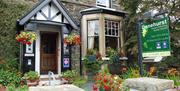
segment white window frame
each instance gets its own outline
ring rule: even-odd
[[[98,40],[101,41],[99,40],[99,36],[100,34],[99,33],[100,31],[99,31],[99,27],[96,27],[96,26],[99,26],[99,20],[98,19],[90,20],[87,21],[87,33],[88,33],[87,35],[89,35],[87,36],[87,43],[88,45],[87,45],[87,49],[92,49],[89,45],[90,41],[89,41],[89,38],[92,38],[93,37],[95,38],[95,37],[98,37]],[[93,34],[90,33],[89,31],[90,31],[89,28],[90,26],[89,26],[89,22],[96,22],[96,24],[98,24],[98,25],[97,25],[92,28],[95,28],[95,29],[93,29],[93,31],[94,33]],[[96,30],[96,28],[98,28],[98,32],[94,30]],[[95,32],[97,32],[97,35],[95,34]],[[99,49],[99,45],[98,45],[98,49]],[[96,42],[93,40],[93,42]],[[91,45],[95,43],[93,43]],[[94,25],[96,25],[94,24]],[[90,35],[90,34],[92,34]],[[93,48],[93,49],[95,49]],[[99,44],[99,43],[98,43]]]
[[[120,43],[120,21],[110,20],[106,19],[105,22],[105,38],[108,37],[116,37],[117,38],[117,42],[118,46],[117,44],[117,49],[119,49]],[[110,28],[108,24],[108,23],[110,22],[111,23]],[[113,25],[113,21],[115,25],[114,24],[114,28],[113,27],[112,23]],[[106,45],[106,38],[105,40],[105,47]],[[113,31],[114,29],[114,34],[113,35]],[[117,27],[116,25],[117,23]],[[110,30],[110,34],[109,32]]]

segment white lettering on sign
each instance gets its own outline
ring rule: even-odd
[[[25,54],[25,56],[34,56],[34,54]]]

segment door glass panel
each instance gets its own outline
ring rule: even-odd
[[[48,37],[47,34],[43,34],[45,35],[42,35],[42,43],[43,53],[47,54],[51,54],[56,53],[56,39],[54,38],[56,38],[55,34],[48,34]]]

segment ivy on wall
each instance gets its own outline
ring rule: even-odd
[[[16,41],[15,39],[16,33],[16,20],[22,16],[25,12],[27,12],[30,7],[27,2],[22,2],[22,0],[0,0],[0,63],[3,60],[11,59],[18,58],[19,52],[19,45]]]

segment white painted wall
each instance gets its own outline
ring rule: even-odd
[[[48,5],[47,5],[40,10],[44,13],[45,16],[43,16],[39,11],[37,14],[36,19],[34,16],[30,19],[35,20],[49,20],[47,19],[46,18],[46,17],[52,19],[50,18],[54,18],[51,20],[57,22],[62,22],[62,14],[56,15],[59,11],[59,9],[53,4],[52,3],[51,7]],[[69,23],[66,18],[64,21],[64,23]],[[50,17],[49,15],[50,12]]]

